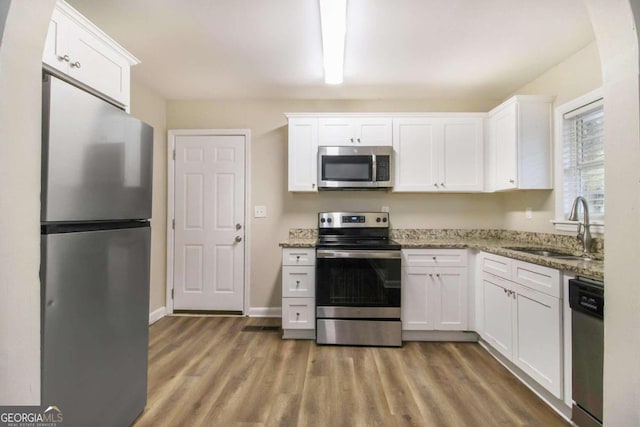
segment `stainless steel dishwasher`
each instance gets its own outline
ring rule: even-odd
[[[572,398],[573,402],[572,413],[572,421],[580,427],[591,427],[602,426],[603,412],[603,389],[604,309],[604,287],[603,282],[587,278],[578,277],[569,281],[569,299],[572,312]]]

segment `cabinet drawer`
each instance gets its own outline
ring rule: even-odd
[[[282,253],[283,257],[282,264],[292,266],[311,266],[315,265],[315,249],[311,248],[284,248]]]
[[[512,276],[514,281],[520,284],[554,297],[561,298],[559,271],[554,269],[518,260],[512,260]]]
[[[512,265],[513,260],[512,259],[497,255],[487,253],[483,253],[481,259],[481,263],[482,271],[490,273],[496,276],[501,277],[507,279],[511,279]]]
[[[315,297],[315,268],[306,266],[283,266],[282,270],[283,290],[282,297]]]
[[[435,250],[429,249],[407,249],[402,250],[403,258],[403,263],[405,266],[414,267],[436,266],[443,267],[463,267],[467,266],[467,250],[461,249],[439,249]]]
[[[283,298],[282,303],[282,329],[315,329],[315,303],[313,298]]]

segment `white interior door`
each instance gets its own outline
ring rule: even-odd
[[[240,135],[176,135],[175,142],[174,213],[175,217],[174,246],[174,310],[225,310],[242,311],[244,295],[245,159],[245,137]]]

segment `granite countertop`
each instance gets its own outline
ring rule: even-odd
[[[509,249],[509,247],[524,247],[569,252],[579,255],[579,246],[575,241],[575,237],[569,236],[539,233],[514,232],[501,230],[392,230],[391,237],[405,249],[474,249],[573,273],[600,279],[604,278],[603,248],[604,244],[602,240],[595,242],[595,260],[590,261],[557,259],[543,256],[535,255]],[[314,248],[317,242],[317,230],[295,229],[290,231],[289,238],[278,245],[285,248]]]

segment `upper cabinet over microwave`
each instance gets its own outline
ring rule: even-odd
[[[357,117],[347,116],[345,117],[323,117],[319,119],[318,124],[319,135],[318,146],[392,146],[392,119],[385,117]]]

